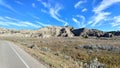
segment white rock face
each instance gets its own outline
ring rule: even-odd
[[[57,37],[72,37],[75,35],[71,32],[71,28],[67,27],[63,27],[53,26],[47,26],[49,27],[45,27],[37,30],[14,30],[10,29],[12,30],[8,29],[0,28],[0,36],[12,36],[25,37],[40,37],[44,38]]]
[[[40,29],[36,31],[35,32],[32,36],[34,35],[35,36],[39,36],[44,38],[55,37],[73,37],[74,35],[70,30],[70,28],[65,27],[51,26],[47,26],[49,27],[45,27]]]

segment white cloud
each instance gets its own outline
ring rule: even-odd
[[[38,25],[32,23],[28,21],[21,21],[17,19],[9,17],[1,17],[0,15],[0,25],[3,26],[14,26],[24,28],[22,27],[27,27],[38,28],[42,26]]]
[[[78,26],[79,27],[80,27],[80,23],[77,19],[73,18],[72,19]]]
[[[55,6],[52,6],[50,2],[46,2],[48,3],[41,1],[43,0],[37,0],[40,1],[42,5],[48,9],[47,14],[49,11],[49,15],[56,20],[62,23],[63,23],[64,26],[69,25],[67,24],[69,23],[64,20],[60,18],[60,16],[59,12],[62,8],[63,7],[59,4],[55,4]],[[44,11],[43,10],[43,12],[44,12]],[[45,12],[46,14],[46,11]]]
[[[63,23],[64,25],[65,26],[69,24],[65,21],[59,18],[59,14],[58,13],[59,7],[57,8],[50,8],[49,12],[51,17],[57,20],[58,21]]]
[[[36,7],[35,3],[32,3],[32,7],[35,8]]]
[[[51,6],[49,2],[48,3],[41,0],[36,0],[38,1],[46,8],[50,8]]]
[[[28,26],[22,23],[24,22],[20,22],[20,24],[15,22],[10,22],[6,21],[8,22],[4,22],[10,26],[14,26],[21,27],[26,27]]]
[[[9,9],[14,12],[18,13],[13,7],[4,2],[4,0],[0,0],[0,5],[1,5]]]
[[[113,22],[111,23],[112,27],[114,27],[119,26],[120,28],[120,15],[118,16],[113,17],[112,21],[113,19]]]
[[[96,13],[99,13],[104,10],[116,3],[120,2],[120,0],[104,0],[99,4],[101,5],[99,5],[92,10]]]
[[[86,19],[85,18],[85,17],[81,15],[77,15],[78,18],[82,19],[82,26],[84,25],[86,24],[84,24]]]
[[[85,17],[81,15],[77,15],[76,17],[78,18],[72,18],[72,19],[78,26],[79,27],[85,27],[86,26],[85,21]],[[78,21],[78,19],[79,19],[79,20]]]
[[[43,2],[41,2],[44,7],[49,8],[50,7],[49,3]]]
[[[54,13],[58,16],[60,16],[59,11],[63,8],[58,4],[57,3],[54,9]]]
[[[52,26],[50,24],[46,24],[38,21],[36,23],[40,24],[42,26]]]
[[[83,3],[86,3],[86,0],[80,0],[74,5],[74,9],[75,7],[76,9],[80,7]]]
[[[15,0],[17,1],[14,2],[20,5],[23,5],[23,3],[19,1]]]
[[[17,19],[6,16],[5,19],[11,21],[20,21],[18,20]]]
[[[27,21],[23,21],[19,23],[23,24],[28,26],[26,27],[30,26],[29,27],[31,26],[35,28],[38,28],[42,26],[37,25]]]
[[[0,16],[0,21],[5,21],[6,19]]]
[[[88,11],[87,10],[85,7],[83,10],[82,8],[82,12]]]
[[[6,22],[5,24],[6,20],[6,19],[0,16],[0,25],[3,26],[9,26]]]
[[[94,26],[101,22],[101,21],[105,21],[108,15],[112,14],[108,12],[102,12],[93,16],[91,21],[88,22],[88,24],[92,24],[92,26]]]
[[[106,21],[106,20],[111,13],[109,12],[104,12],[104,10],[113,5],[116,3],[119,3],[120,1],[120,0],[102,0],[100,4],[96,7],[93,8],[93,12],[96,14],[94,14],[89,22],[90,25],[91,23],[93,27],[94,26],[101,23],[101,21]]]
[[[48,13],[46,10],[42,9],[41,8],[41,12],[46,13]]]

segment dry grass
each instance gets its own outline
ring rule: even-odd
[[[107,45],[111,45],[120,46],[120,40],[111,40],[113,39],[109,40],[94,39],[90,39],[74,38],[45,38],[47,39],[39,38],[16,38],[18,37],[14,38],[13,37],[11,38],[1,37],[1,39],[4,39],[12,41],[18,44],[22,44],[19,46],[21,47],[30,54],[39,60],[41,60],[46,63],[51,67],[49,68],[80,68],[80,62],[83,61],[81,62],[86,62],[90,63],[91,60],[96,57],[98,58],[100,62],[106,64],[106,67],[109,68],[120,68],[120,55],[119,53],[115,53],[104,51],[98,51],[90,52],[89,54],[88,50],[82,49],[77,49],[74,47],[79,46],[85,44],[96,44]],[[28,48],[28,45],[30,45],[33,44],[37,47],[33,48]],[[46,48],[49,50],[47,51],[40,50],[43,49]]]

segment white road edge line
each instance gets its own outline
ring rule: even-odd
[[[28,65],[18,53],[11,45],[10,46],[12,49],[17,55],[23,63],[27,68],[30,68]]]

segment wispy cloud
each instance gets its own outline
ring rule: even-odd
[[[35,8],[36,7],[35,3],[32,3],[32,7]]]
[[[48,3],[41,0],[36,0],[38,1],[46,8],[50,8],[51,6],[49,2]]]
[[[5,18],[0,16],[0,21],[5,21],[6,19]]]
[[[56,8],[50,8],[49,12],[51,17],[52,17],[58,21],[63,23],[65,27],[67,25],[69,24],[65,21],[59,18],[60,14],[58,12],[60,11],[61,7],[59,6],[54,7]]]
[[[15,21],[20,21],[16,19],[11,17],[6,16],[5,18],[4,16],[5,20],[13,21],[17,22]]]
[[[83,10],[82,8],[82,12],[86,12],[87,10],[85,7]]]
[[[100,4],[96,7],[93,8],[93,12],[96,14],[94,14],[89,22],[90,25],[91,23],[93,27],[94,26],[98,24],[99,23],[100,25],[101,21],[105,21],[109,16],[111,13],[109,12],[104,12],[104,10],[116,3],[119,3],[120,1],[120,0],[102,0]]]
[[[27,21],[23,21],[19,23],[23,24],[23,22],[25,26],[26,24],[28,28],[28,25],[30,27],[31,26],[35,28],[40,28],[42,26],[38,25],[37,25]]]
[[[34,15],[31,13],[27,14],[30,15],[34,20],[38,20],[34,22],[37,23],[40,27],[43,26],[41,27],[50,26],[52,25],[40,22],[40,20],[41,20],[39,16]]]
[[[9,9],[14,12],[18,13],[13,7],[4,2],[4,0],[0,0],[0,5],[5,7]]]
[[[74,6],[74,8],[79,8],[81,5],[82,4],[86,2],[86,0],[79,0]]]
[[[76,18],[72,18],[72,19],[78,26],[79,28],[80,26],[80,20],[79,22]]]
[[[78,18],[72,18],[72,19],[78,26],[79,27],[85,27],[86,26],[85,21],[85,17],[81,15],[77,15],[76,17]]]
[[[108,15],[112,14],[108,12],[102,12],[98,14],[96,14],[90,19],[92,20],[87,23],[92,24],[92,26],[94,26],[101,22],[101,21],[105,21]]]
[[[44,27],[45,26],[52,26],[50,24],[46,24],[38,21],[35,22],[37,23]]]
[[[101,5],[99,5],[92,10],[96,13],[99,13],[104,10],[116,3],[119,3],[120,1],[120,0],[104,0],[99,4]]]
[[[47,10],[41,9],[41,12],[46,13],[48,13]]]
[[[0,26],[9,26],[6,22],[5,24],[6,20],[6,19],[0,16]]]
[[[24,28],[22,27],[29,28],[27,27],[38,28],[42,26],[38,25],[32,23],[28,21],[23,21],[10,17],[4,17],[0,16],[0,26],[14,26],[22,28]]]
[[[25,5],[23,3],[17,0],[14,2],[20,5]]]
[[[113,22],[111,23],[112,27],[120,27],[120,15],[118,16],[116,16],[112,18]]]
[[[48,9],[49,15],[56,20],[62,23],[63,23],[64,26],[69,25],[67,24],[69,23],[64,20],[60,18],[60,16],[59,11],[63,8],[61,7],[64,7],[59,4],[55,4],[55,6],[52,6],[50,2],[47,3],[40,0],[37,1],[40,1],[43,6]],[[45,12],[46,14],[46,11]]]

